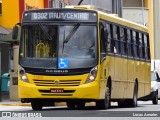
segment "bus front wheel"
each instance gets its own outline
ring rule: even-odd
[[[85,108],[85,102],[79,101],[75,103],[77,104],[76,105],[78,109],[82,109]]]
[[[72,109],[75,108],[75,102],[73,101],[68,101],[67,103],[66,101],[67,107]]]
[[[96,107],[99,109],[108,109],[110,106],[110,90],[107,86],[105,93],[105,99],[100,100],[96,101]]]
[[[43,105],[42,101],[38,100],[32,100],[31,103],[32,109],[35,110],[42,110]]]

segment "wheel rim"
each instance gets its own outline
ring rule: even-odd
[[[134,93],[133,100],[134,103],[133,103],[136,108],[137,104],[137,88],[135,84],[135,89]]]
[[[105,105],[107,109],[110,105],[110,92],[109,88],[107,88],[105,96]]]

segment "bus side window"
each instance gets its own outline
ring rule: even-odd
[[[127,29],[127,50],[128,56],[132,57],[133,55],[132,43],[131,34],[131,30],[129,29]]]
[[[142,34],[142,49],[143,59],[145,59],[145,47],[144,38],[144,34]]]
[[[111,25],[107,23],[106,25],[105,34],[105,42],[107,50],[107,52],[111,53],[112,52],[111,39]]]
[[[100,37],[101,45],[100,43],[101,47],[101,52],[102,54],[106,53],[105,41],[104,32],[104,27],[102,23],[101,22],[100,29],[100,35],[101,39]]]
[[[114,52],[115,54],[119,54],[120,51],[119,47],[120,49],[119,44],[119,34],[118,27],[114,25],[113,26],[113,37],[112,37],[114,41]]]
[[[138,42],[139,50],[139,57],[142,58],[143,58],[142,49],[142,34],[141,33],[137,33]]]
[[[145,33],[144,35],[144,40],[145,54],[145,58],[146,60],[150,60],[150,52],[149,43],[149,39],[147,38],[149,38]]]
[[[142,49],[143,45],[142,40],[142,33],[138,33],[139,45],[138,43],[139,47],[139,57],[142,58],[143,58],[143,53]]]
[[[138,45],[137,41],[136,32],[134,31],[132,31],[132,35],[133,43],[133,49],[134,57],[138,58]]]
[[[122,27],[120,27],[120,50],[122,55],[126,55],[126,44],[125,33],[125,29]]]

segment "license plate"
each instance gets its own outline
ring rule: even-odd
[[[63,93],[64,91],[64,89],[58,88],[51,88],[50,91],[51,89],[51,93]]]

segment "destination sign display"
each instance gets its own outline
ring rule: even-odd
[[[23,17],[23,21],[81,21],[96,22],[97,20],[97,16],[96,12],[88,12],[72,11],[41,11],[43,12],[39,11],[32,11],[24,13]]]

